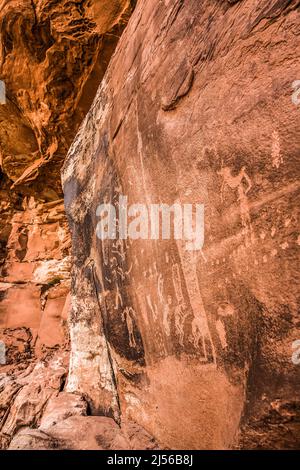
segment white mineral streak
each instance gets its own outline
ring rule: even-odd
[[[71,346],[70,365],[67,389],[68,392],[79,392],[84,394],[89,400],[96,410],[104,409],[112,411],[116,417],[118,413],[117,393],[113,379],[113,372],[109,356],[108,347],[102,325],[101,313],[99,307],[98,301],[93,287],[87,278],[82,277],[78,274],[77,284],[80,290],[80,295],[71,295],[72,307],[72,316],[75,320],[70,322],[70,334]]]
[[[110,108],[109,101],[107,98],[103,98],[107,96],[107,85],[105,79],[103,79],[91,108],[80,127],[79,131],[70,148],[65,162],[62,174],[62,184],[65,184],[71,177],[75,177],[80,182],[85,173],[79,170],[83,168],[90,162],[86,161],[87,157],[90,160],[95,153],[99,145],[100,131],[107,118]]]

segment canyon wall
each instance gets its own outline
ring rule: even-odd
[[[300,105],[295,97],[295,81],[299,78],[299,43],[300,5],[299,0],[137,0],[78,0],[0,0],[0,79],[5,85],[5,102],[0,101],[0,244],[1,266],[0,289],[0,339],[6,347],[6,365],[0,365],[0,447],[14,449],[155,449],[299,448],[300,439],[299,365],[292,361],[293,342],[299,339],[298,253],[299,247],[298,210],[299,180],[296,170],[299,153]],[[204,244],[195,249],[184,239],[150,237],[150,205],[204,204]],[[116,239],[99,239],[100,205],[110,203],[120,212],[120,196],[126,196],[131,220],[146,208],[146,214],[135,225],[136,239],[120,238],[121,220],[117,220]]]
[[[81,122],[89,109],[119,38],[130,16],[133,4],[130,0],[74,1],[60,1],[0,0],[0,76],[4,97],[0,105],[0,169],[1,173],[0,240],[0,335],[7,348],[6,363],[13,363],[24,358],[39,356],[67,341],[66,324],[69,309],[70,269],[71,264],[70,251],[71,242],[64,208],[60,174],[62,163]]]
[[[84,393],[94,414],[104,414],[118,420],[129,418],[143,425],[161,444],[172,448],[289,447],[299,445],[299,368],[291,361],[293,341],[299,337],[297,257],[299,243],[296,196],[299,190],[296,168],[299,155],[299,108],[292,100],[292,85],[299,71],[299,1],[293,1],[161,1],[145,0],[139,2],[120,41],[91,108],[69,152],[63,171],[65,206],[72,234],[73,254],[70,331],[71,355],[67,391]],[[205,237],[203,250],[187,250],[186,240],[150,240],[150,227],[135,227],[140,233],[136,240],[120,238],[120,217],[117,222],[116,239],[99,239],[99,204],[106,203],[121,208],[120,195],[128,196],[128,204],[205,204]],[[131,216],[143,210],[137,206],[132,209]]]
[[[60,172],[63,161],[82,120],[89,109],[120,36],[130,17],[135,1],[127,0],[77,0],[70,2],[66,0],[0,0],[0,394],[0,448],[7,448],[14,435],[30,426],[37,428],[44,413],[48,416],[46,423],[54,424],[51,413],[56,412],[61,419],[75,414],[86,415],[87,403],[63,392],[68,366],[68,351],[69,347],[68,318],[70,310],[70,297],[71,241],[64,206]],[[34,436],[29,428],[29,433],[20,437],[22,444],[12,444],[17,447],[41,448],[46,446],[45,434]],[[58,437],[47,444],[49,448],[57,448]],[[104,447],[93,440],[85,445]],[[64,441],[60,447],[73,446]],[[109,421],[106,428],[115,430]]]

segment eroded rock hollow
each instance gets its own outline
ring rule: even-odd
[[[10,386],[11,412],[3,406],[2,433],[5,447],[14,437],[10,448],[29,448],[41,446],[44,429],[52,437],[46,446],[76,448],[75,424],[93,435],[83,444],[88,448],[170,448],[175,449],[298,448],[300,439],[299,365],[293,358],[293,345],[299,338],[298,262],[299,234],[297,230],[299,183],[296,170],[299,153],[299,102],[293,98],[294,85],[299,77],[299,1],[139,0],[111,58],[111,54],[133,8],[129,2],[3,2],[1,14],[3,36],[1,75],[8,89],[8,103],[0,108],[3,118],[0,123],[3,198],[14,198],[3,211],[4,268],[0,319],[11,318],[6,327],[29,327],[26,333],[37,337],[36,355],[62,344],[58,359],[52,351],[45,362],[35,364],[29,374],[46,377],[55,369],[51,400],[46,392],[47,412],[37,410],[18,426],[19,394],[24,378],[3,377],[2,401]],[[156,205],[204,205],[204,244],[198,249],[187,250],[187,240],[150,236],[150,207]],[[115,237],[100,240],[99,233],[99,204],[110,204],[119,209],[122,195],[130,206],[137,204],[146,208],[148,224],[136,239],[120,237],[121,219],[117,219]],[[43,296],[43,315],[37,310],[34,325],[22,324],[22,313],[17,321],[16,302],[39,301]],[[42,233],[47,222],[46,231],[53,233],[54,246],[37,249],[32,233]],[[58,175],[62,166],[64,205],[71,234],[72,252],[60,199],[62,195]],[[66,350],[64,328],[70,332],[70,362],[61,351]],[[71,263],[71,295],[64,308],[68,289],[68,267]],[[109,442],[99,443],[97,432],[110,436]],[[66,157],[80,121],[89,109]],[[13,215],[10,231],[6,221]],[[18,73],[24,82],[16,85]],[[26,269],[20,286],[20,271]],[[34,422],[40,429],[29,430]]]

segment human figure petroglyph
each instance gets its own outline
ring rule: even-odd
[[[281,152],[280,140],[279,133],[275,130],[274,129],[272,136],[272,151],[271,155],[272,161],[272,166],[278,169],[283,162],[283,156]]]
[[[165,342],[164,327],[163,322],[161,322],[161,316],[163,316],[163,309],[158,309],[156,301],[157,299],[155,295],[154,300],[153,299],[150,293],[145,298],[148,309],[143,309],[144,311],[145,319],[146,323],[150,326],[152,333],[155,346],[157,353],[160,357],[165,357],[167,354],[167,350]],[[148,313],[150,309],[151,314]]]
[[[184,329],[186,317],[188,316],[188,312],[186,310],[186,306],[185,302],[181,302],[180,304],[175,307],[174,316],[175,314],[175,325],[176,333],[178,334],[179,338],[179,344],[184,347]]]
[[[117,269],[117,273],[118,273],[122,281],[124,281],[126,276],[125,275],[123,268],[119,267]]]
[[[157,306],[155,303],[153,306],[151,296],[148,294],[146,297],[147,303],[150,309],[153,316],[154,320],[157,320],[158,316],[158,313]]]
[[[129,344],[131,348],[136,348],[137,345],[136,342],[134,334],[134,323],[135,313],[132,307],[126,307],[122,313],[123,319],[126,323],[129,339]]]
[[[217,173],[222,176],[223,180],[221,190],[221,195],[222,203],[224,200],[224,190],[227,184],[231,189],[237,189],[238,193],[238,199],[243,200],[245,195],[249,192],[252,187],[252,183],[250,179],[245,170],[243,166],[238,175],[233,176],[229,167],[223,167]],[[244,179],[248,186],[244,189],[243,181]]]
[[[192,335],[191,338],[193,346],[197,349],[199,348],[199,342],[201,339],[201,347],[202,345],[205,360],[207,360],[208,359],[206,347],[205,342],[205,336],[210,336],[210,334],[208,330],[206,321],[200,316],[195,316],[192,321],[191,327],[192,331]]]
[[[163,304],[164,302],[163,292],[164,280],[162,275],[161,272],[158,276],[157,285],[158,283],[158,297],[161,303]]]
[[[0,80],[0,104],[2,105],[6,104],[6,89],[4,81]]]
[[[129,275],[131,272],[133,267],[133,263],[131,263],[127,271],[125,271],[125,275],[128,276],[129,276]]]
[[[105,266],[108,266],[109,260],[109,244],[107,240],[102,240],[101,245],[101,249],[103,262]]]
[[[123,306],[123,301],[121,293],[119,289],[118,283],[116,283],[116,287],[115,300],[115,305],[114,309],[117,310],[119,309],[119,305]]]
[[[227,348],[227,341],[225,323],[225,319],[229,317],[231,317],[235,314],[235,310],[234,306],[230,303],[226,301],[223,301],[218,304],[217,311],[218,318],[216,322],[216,330],[218,334],[222,348],[225,349]]]
[[[216,323],[216,330],[218,334],[222,348],[225,349],[227,348],[226,330],[223,321],[220,319],[218,319]]]
[[[118,264],[118,259],[114,256],[109,259],[109,266],[111,271],[110,274],[110,280],[109,280],[106,275],[105,279],[111,284],[115,284],[115,301],[114,310],[118,310],[119,306],[123,306],[123,301],[121,293],[119,287],[119,279],[123,280],[123,275],[122,277],[123,270]]]
[[[182,286],[181,282],[179,265],[177,263],[172,266],[172,276],[175,293],[177,300],[179,303],[183,301],[183,297]]]
[[[248,234],[250,234],[250,242],[253,243],[253,235],[252,230],[250,213],[247,194],[248,194],[252,187],[252,182],[246,171],[244,166],[237,175],[233,176],[230,167],[222,167],[218,173],[223,179],[221,189],[221,201],[224,202],[224,192],[226,185],[231,189],[237,191],[238,200],[240,205],[240,212],[242,225],[244,233],[248,240]]]
[[[118,239],[115,241],[114,242],[112,246],[113,247],[112,252],[113,253],[118,255],[121,257],[122,261],[125,261],[126,256],[124,246],[124,240]]]
[[[6,363],[6,347],[4,342],[2,341],[0,341],[0,365],[5,365]]]
[[[187,291],[191,309],[191,316],[193,317],[191,327],[191,332],[189,339],[198,351],[200,348],[200,339],[203,350],[203,360],[210,362],[210,358],[208,358],[207,350],[208,344],[211,352],[214,365],[216,364],[216,354],[209,328],[207,315],[204,304],[201,292],[197,275],[197,264],[201,255],[197,252],[188,252],[182,248],[182,247],[178,242],[178,251],[180,255],[182,271],[185,284]]]
[[[167,301],[164,306],[163,311],[163,321],[164,331],[169,338],[171,330],[170,329],[170,318],[171,314],[170,310],[172,303],[172,298],[169,294],[167,297]]]

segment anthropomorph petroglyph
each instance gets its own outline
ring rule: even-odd
[[[205,337],[209,336],[209,330],[208,332],[207,322],[205,321],[204,320],[202,316],[195,316],[192,321],[192,342],[195,348],[197,349],[201,346],[203,350],[204,358],[207,362],[208,356],[205,341]],[[201,339],[201,344],[200,346],[199,343]]]
[[[160,301],[163,305],[164,302],[164,298],[163,293],[164,280],[163,277],[161,273],[159,273],[157,281],[158,285],[158,297]]]
[[[221,190],[221,200],[224,201],[224,192],[226,185],[230,187],[230,189],[237,189],[238,195],[238,199],[242,201],[245,196],[250,190],[252,186],[251,181],[245,170],[244,166],[237,175],[233,176],[229,167],[223,167],[217,173],[222,176],[223,180]],[[246,183],[247,187],[245,189],[243,181],[247,182]]]
[[[170,311],[172,304],[172,298],[169,294],[167,297],[167,304],[166,302],[163,308],[163,322],[164,330],[167,336],[169,337],[171,332],[170,327],[170,322],[171,318],[170,317],[171,313]]]
[[[201,361],[213,362],[215,367],[216,361],[216,353],[209,327],[207,315],[203,300],[197,275],[197,266],[202,258],[199,252],[188,252],[181,247],[178,242],[178,251],[180,256],[183,279],[188,295],[191,310],[190,312],[192,316],[191,333],[189,336],[189,340],[201,356]],[[208,346],[210,354],[208,354]]]
[[[179,344],[184,347],[184,336],[185,332],[184,329],[186,317],[188,316],[188,313],[186,309],[186,304],[182,301],[180,304],[175,307],[175,313],[174,311],[175,319],[175,324],[176,334],[178,335],[179,339]]]
[[[152,314],[155,321],[158,319],[158,313],[157,306],[154,302],[154,305],[153,305],[151,297],[152,296],[148,294],[146,297],[147,303],[150,309]]]
[[[272,161],[272,166],[278,169],[283,162],[283,157],[281,152],[280,141],[279,135],[277,131],[274,130],[272,136],[272,151],[271,155]]]
[[[183,301],[183,295],[181,282],[180,275],[180,271],[179,266],[177,263],[172,266],[172,276],[175,293],[177,300],[179,303]]]
[[[135,348],[136,346],[136,342],[134,334],[134,323],[135,313],[132,307],[126,307],[123,312],[122,315],[127,327],[129,339],[129,344],[131,348]]]
[[[4,342],[2,341],[0,341],[0,365],[5,365],[6,363],[6,347]]]
[[[226,330],[223,321],[220,319],[218,319],[216,323],[216,330],[218,334],[222,348],[225,349],[227,348]]]
[[[252,187],[252,182],[246,171],[244,166],[236,176],[232,175],[231,169],[228,167],[223,167],[217,172],[223,179],[221,189],[221,201],[224,202],[224,192],[227,185],[231,190],[236,190],[240,207],[240,213],[243,230],[244,235],[246,239],[246,244],[253,243],[253,234],[252,230],[250,212],[248,203],[248,199],[247,195]]]

